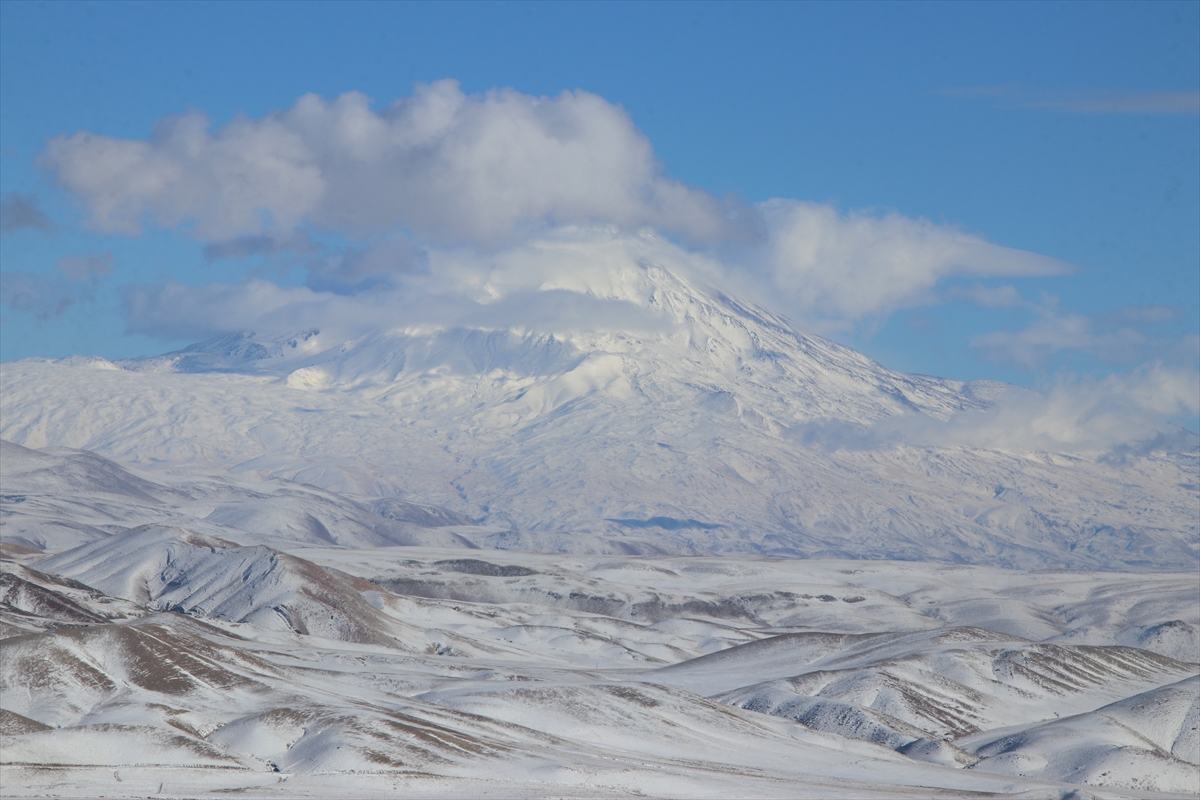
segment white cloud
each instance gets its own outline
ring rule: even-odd
[[[624,333],[662,331],[669,326],[660,314],[627,301],[559,289],[514,291],[492,302],[480,303],[459,294],[420,294],[413,296],[392,290],[352,296],[313,291],[307,287],[282,287],[269,281],[251,280],[235,284],[216,283],[195,287],[174,283],[163,286],[139,286],[128,288],[125,298],[126,323],[128,331],[169,339],[193,342],[233,332],[250,331],[270,338],[317,327],[327,342],[341,343],[375,331],[408,328],[454,328],[513,329],[559,334],[576,331],[619,330]]]
[[[1126,374],[1113,374],[1102,379],[1061,377],[1046,393],[1011,386],[989,409],[961,411],[944,421],[918,414],[887,418],[868,428],[832,421],[795,426],[788,435],[800,443],[829,450],[874,448],[883,445],[905,444],[923,447],[973,447],[1019,453],[1040,452],[1099,454],[1105,458],[1167,447],[1196,448],[1196,436],[1178,428],[1171,419],[1200,413],[1200,372],[1194,367],[1170,367],[1156,362]]]
[[[711,195],[665,177],[649,143],[622,108],[586,91],[564,92],[554,98],[529,96],[509,89],[466,96],[451,79],[417,87],[413,94],[376,113],[365,95],[351,91],[330,102],[309,93],[290,108],[255,119],[239,118],[213,131],[204,115],[193,113],[161,120],[149,141],[121,140],[86,132],[52,139],[39,160],[84,204],[94,229],[135,234],[147,220],[166,227],[187,227],[202,240],[217,241],[271,234],[283,236],[305,224],[352,234],[403,228],[437,241],[470,240],[489,244],[506,240],[521,229],[550,223],[607,223],[629,228],[652,225],[699,242],[729,236],[738,226]]]
[[[419,325],[509,327],[560,332],[572,330],[658,330],[664,324],[660,312],[650,308],[649,297],[654,292],[641,265],[650,262],[679,272],[696,274],[717,269],[715,263],[648,231],[633,236],[614,229],[561,227],[498,252],[483,253],[472,247],[434,248],[416,251],[407,240],[385,240],[361,251],[354,250],[311,261],[307,286],[286,288],[262,279],[192,286],[177,283],[129,287],[125,297],[126,324],[130,331],[172,339],[203,338],[246,329],[273,336],[320,326],[323,331],[349,339],[372,330]]]
[[[620,107],[584,90],[539,98],[507,89],[466,96],[452,80],[417,86],[413,94],[376,112],[363,94],[351,92],[329,101],[309,93],[288,108],[254,119],[242,117],[214,130],[198,112],[162,120],[149,140],[119,140],[86,132],[53,138],[39,160],[85,207],[89,224],[98,230],[136,234],[146,223],[185,230],[204,241],[208,259],[289,256],[309,271],[309,287],[348,294],[396,284],[402,275],[424,269],[424,250],[472,248],[508,264],[508,271],[540,271],[538,245],[565,230],[612,227],[628,235],[649,228],[680,239],[693,248],[716,247],[726,266],[713,269],[735,288],[818,329],[829,330],[879,318],[899,308],[937,302],[936,286],[945,278],[1056,275],[1072,268],[1059,260],[996,245],[952,227],[893,213],[841,212],[828,205],[778,199],[748,207],[717,202],[710,194],[666,177],[649,142]],[[324,231],[352,244],[340,255],[317,243]],[[554,268],[565,273],[584,260],[570,255]],[[463,278],[470,288],[479,277],[474,271]],[[512,267],[519,254],[527,263]]]
[[[1061,379],[1046,394],[1020,389],[1012,389],[986,412],[960,412],[945,423],[923,418],[919,423],[903,418],[888,423],[905,440],[932,445],[962,444],[1011,451],[1027,450],[1103,452],[1126,443],[1151,440],[1172,429],[1171,417],[1200,414],[1200,373],[1194,368],[1169,367],[1155,363],[1127,374],[1114,374],[1101,379]]]
[[[878,317],[904,305],[936,301],[934,287],[943,277],[963,273],[1057,271],[1070,268],[1060,262],[998,247],[950,228],[892,214],[882,218],[840,214],[832,208],[805,204],[805,225],[786,228],[760,248],[742,248],[724,260],[682,246],[648,229],[632,234],[615,227],[557,226],[499,248],[482,249],[474,245],[416,247],[408,238],[381,238],[364,247],[304,255],[299,261],[308,268],[306,304],[325,294],[358,295],[369,311],[364,318],[377,319],[374,309],[386,294],[395,308],[411,313],[420,296],[459,297],[451,306],[457,314],[465,304],[490,304],[520,294],[530,303],[536,292],[559,290],[644,306],[651,289],[642,265],[655,264],[708,284],[744,291],[808,324]],[[166,336],[177,337],[183,315],[166,310],[159,316],[131,299],[150,296],[162,299],[199,292],[205,303],[223,303],[228,289],[208,297],[211,287],[190,288],[177,284],[165,294],[144,286],[133,292],[126,310],[139,320],[131,325],[140,332],[150,333],[159,326]],[[261,328],[252,315],[257,309],[262,317],[275,312],[271,302],[242,303],[231,300],[221,308],[237,308],[213,316],[239,320],[244,328]],[[252,239],[229,247],[266,253],[273,252],[274,240]],[[513,324],[523,324],[519,310],[509,301]],[[250,282],[257,297],[266,291],[261,283]],[[301,328],[319,324],[310,319]]]
[[[174,282],[163,285],[138,285],[127,287],[124,298],[124,308],[127,331],[171,339],[202,339],[229,332],[269,327],[283,315],[289,332],[313,327],[314,321],[326,319],[332,296],[315,292],[306,287],[283,287],[269,281],[254,279],[234,284],[212,283],[202,286],[190,286]]]
[[[710,278],[721,274],[724,267],[714,259],[687,249],[647,229],[630,235],[615,228],[561,226],[498,251],[483,253],[469,247],[429,249],[433,283],[440,291],[461,292],[481,303],[492,302],[516,292],[558,289],[611,299],[644,303],[650,291],[643,265],[654,264],[687,276]]]
[[[1129,327],[1101,328],[1089,316],[1077,313],[1062,314],[1053,309],[1041,309],[1043,317],[1025,328],[1015,331],[996,331],[972,338],[971,345],[989,360],[1010,364],[1027,369],[1039,369],[1055,354],[1064,350],[1085,351],[1109,361],[1128,361],[1137,357],[1149,341],[1146,335]]]
[[[1053,258],[993,244],[953,227],[891,213],[852,212],[845,214],[828,205],[776,199],[757,206],[765,221],[768,243],[749,257],[761,282],[757,294],[789,305],[788,310],[806,320],[823,319],[855,321],[892,312],[897,309],[936,302],[933,288],[942,280],[954,277],[1040,276],[1070,273],[1074,266]]]

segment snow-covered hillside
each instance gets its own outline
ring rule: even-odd
[[[930,563],[690,555],[630,556],[665,548],[652,539],[579,537],[575,555],[483,549],[493,542],[527,544],[549,534],[511,533],[470,523],[446,510],[396,499],[368,501],[286,481],[129,470],[85,450],[34,451],[4,444],[3,558],[0,563],[0,778],[32,795],[57,793],[64,783],[123,796],[235,790],[287,796],[388,796],[402,780],[411,791],[460,796],[637,792],[660,795],[797,796],[897,797],[988,792],[1059,796],[1081,782],[1119,797],[1153,789],[1187,792],[1194,764],[1189,698],[1200,663],[1200,602],[1194,573],[1041,572]]]
[[[107,796],[216,796],[234,792],[283,797],[432,795],[447,796],[930,797],[973,793],[1062,798],[1082,786],[1101,797],[1142,797],[1149,790],[1188,794],[1195,773],[1196,648],[1169,656],[1114,643],[1164,625],[1196,635],[1200,614],[1192,574],[1032,573],[986,567],[731,557],[572,556],[414,547],[297,549],[290,553],[236,545],[177,529],[145,526],[58,553],[0,560],[0,698],[0,778],[29,795],[62,795],[65,786]]]
[[[976,422],[1022,424],[1012,408],[1037,406],[1035,394],[993,382],[968,383],[895,373],[677,268],[653,237],[616,236],[578,248],[546,246],[546,280],[532,289],[506,285],[501,267],[467,305],[397,311],[396,324],[365,332],[301,327],[285,335],[232,334],[176,353],[115,363],[93,358],[21,361],[0,366],[0,795],[356,797],[426,796],[901,797],[961,796],[1126,797],[1196,793],[1200,657],[1200,484],[1195,436],[1113,449],[1060,429],[971,437]]]
[[[83,450],[33,451],[0,439],[3,486],[0,508],[6,546],[54,552],[144,524],[186,526],[189,530],[256,544],[309,544],[366,547],[394,544],[411,545],[473,546],[454,530],[475,528],[470,519],[441,508],[390,498],[365,504],[312,486],[283,480],[240,482],[224,477],[158,475],[165,483],[137,476],[113,462]]]
[[[28,448],[59,446],[89,449],[127,466],[249,479],[284,478],[362,499],[401,498],[444,507],[506,533],[488,546],[569,552],[594,548],[594,538],[651,540],[664,552],[712,552],[954,561],[1032,567],[1196,567],[1200,555],[1195,443],[1114,457],[1103,451],[1060,452],[907,436],[907,430],[939,430],[940,421],[984,419],[989,405],[1018,390],[991,382],[966,383],[895,373],[844,347],[804,332],[773,313],[717,291],[673,268],[669,250],[639,237],[616,237],[589,250],[543,253],[570,263],[604,254],[605,269],[557,269],[536,291],[516,292],[489,284],[479,287],[480,303],[446,323],[415,319],[349,339],[316,329],[283,336],[235,334],[169,355],[112,364],[101,359],[29,360],[5,364],[0,436]],[[244,509],[216,515],[213,520],[243,519]]]
[[[166,610],[251,624],[266,630],[283,630],[341,640],[404,647],[398,631],[358,594],[372,585],[265,547],[241,547],[222,540],[179,529],[156,526],[143,526],[78,547],[38,563],[44,570],[76,579],[109,595],[138,602],[153,610]]]

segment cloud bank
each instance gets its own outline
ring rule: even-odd
[[[1045,393],[1012,386],[986,411],[962,411],[943,421],[920,415],[890,417],[869,428],[838,422],[817,422],[796,426],[787,433],[795,441],[829,451],[867,449],[899,444],[922,447],[973,447],[1012,452],[1100,453],[1117,462],[1127,455],[1163,450],[1196,450],[1198,437],[1171,424],[1172,417],[1200,415],[1200,371],[1154,363],[1126,374],[1114,374],[1099,380],[1084,378],[1061,378]]]

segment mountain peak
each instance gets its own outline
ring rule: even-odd
[[[594,393],[625,401],[660,401],[685,387],[710,408],[743,409],[780,431],[801,420],[832,419],[863,425],[894,414],[920,412],[941,418],[964,408],[986,408],[990,398],[964,390],[960,382],[893,373],[857,352],[800,329],[790,321],[748,301],[707,288],[663,266],[644,260],[596,275],[580,272],[529,291],[511,292],[440,323],[417,323],[376,330],[343,340],[315,328],[271,337],[238,331],[171,353],[119,362],[123,369],[141,372],[233,372],[281,377],[293,389],[405,392],[407,387],[435,380],[457,383],[455,391],[491,403],[535,403],[539,415]]]
[[[185,466],[299,480],[330,490],[418,498],[488,525],[514,529],[508,547],[538,536],[539,547],[570,552],[574,533],[645,537],[647,531],[679,551],[948,560],[1024,566],[1109,566],[1115,552],[1130,566],[1195,565],[1194,493],[1184,465],[1168,458],[1150,469],[1073,455],[986,450],[964,445],[916,447],[889,433],[987,409],[1011,388],[995,382],[970,383],[897,373],[741,298],[708,288],[697,273],[673,265],[654,241],[616,237],[598,247],[566,243],[529,255],[519,279],[501,262],[475,288],[475,301],[398,310],[389,324],[350,334],[334,326],[298,326],[292,333],[235,333],[167,355],[121,362],[119,371],[73,363],[21,362],[5,366],[6,401],[2,435],[22,445],[86,447],[131,464]],[[89,403],[76,403],[79,381],[89,385]]]

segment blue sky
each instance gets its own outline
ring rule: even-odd
[[[782,298],[780,310],[896,369],[967,379],[989,377],[1042,387],[1076,374],[1098,379],[1158,362],[1195,374],[1200,316],[1200,3],[501,4],[0,3],[0,190],[5,204],[0,359],[92,353],[113,358],[163,351],[188,343],[188,330],[138,318],[130,287],[230,285],[249,279],[320,289],[296,232],[330,250],[381,246],[381,227],[364,246],[361,232],[329,210],[291,226],[287,245],[276,206],[268,228],[216,224],[175,195],[146,199],[138,225],[102,221],[97,210],[107,186],[79,163],[94,166],[98,150],[48,151],[52,138],[86,132],[117,141],[146,142],[166,117],[203,111],[212,133],[238,117],[260,122],[312,92],[331,102],[345,92],[362,92],[376,113],[423,85],[454,78],[468,105],[488,90],[511,88],[515,100],[581,89],[602,101],[578,119],[613,120],[622,111],[663,169],[647,186],[678,185],[754,216],[771,197],[810,204],[802,224],[833,224],[831,265],[801,265],[804,284],[777,262],[761,296]],[[998,246],[1047,257],[1014,266],[993,254],[965,268],[935,259],[921,279],[871,302],[847,298],[835,274],[841,258],[881,259],[868,278],[886,283],[897,257],[881,245],[889,217],[915,242],[956,229]],[[656,224],[691,247],[742,258],[713,237],[696,239],[696,203],[668,218],[649,211],[629,224]],[[476,228],[451,230],[401,216],[391,221],[420,247],[463,237],[493,247]],[[214,245],[260,235],[275,237],[269,253],[213,260]],[[535,198],[531,207],[571,222],[573,212],[606,222],[609,209]],[[852,219],[870,221],[864,246]],[[1177,416],[1195,429],[1195,410]]]

